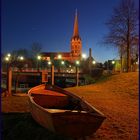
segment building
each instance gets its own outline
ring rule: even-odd
[[[73,33],[72,37],[70,41],[70,50],[72,51],[68,52],[43,52],[40,54],[43,60],[46,60],[51,61],[51,59],[57,60],[58,59],[66,60],[70,62],[76,62],[74,61],[79,60],[81,59],[82,49],[82,42],[81,38],[79,34],[78,25],[78,17],[77,12],[76,10],[75,15],[74,26]]]

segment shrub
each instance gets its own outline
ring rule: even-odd
[[[103,69],[101,68],[94,68],[96,69],[92,69],[91,73],[91,77],[95,78],[93,79],[98,79],[102,76],[103,72]]]
[[[86,74],[84,75],[85,81],[86,86],[87,84],[91,84],[95,83],[95,79],[88,74]]]

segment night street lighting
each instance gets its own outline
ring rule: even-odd
[[[25,57],[21,56],[19,58],[21,61],[25,59],[23,58]]]
[[[8,62],[10,60],[9,57],[5,57],[6,62]]]
[[[60,53],[58,56],[58,59],[62,59],[62,55]]]
[[[41,56],[37,56],[37,59],[40,60],[41,58]]]
[[[112,69],[114,73],[115,71],[115,60],[112,60],[113,69]]]
[[[116,61],[112,60],[112,64],[115,64],[115,62]]]
[[[25,60],[24,59],[24,57],[23,56],[19,56],[15,58],[17,59],[12,59],[11,55],[12,54],[8,53],[5,58],[5,60],[7,64],[7,69],[6,67],[7,71],[6,69],[7,73],[7,85],[6,83],[7,90],[9,95],[11,95],[12,83],[12,66],[16,67],[15,66],[15,65],[21,68],[22,65],[18,62],[21,61]],[[15,84],[15,93],[16,91],[16,85],[18,84]]]
[[[5,58],[5,61],[8,62],[10,61],[11,54],[9,53],[8,53]]]
[[[61,61],[61,64],[64,65],[66,63],[63,61]]]
[[[53,62],[49,61],[48,60],[48,65],[51,66],[51,85],[54,85],[54,62],[52,61]]]
[[[76,63],[77,67],[80,63],[80,61],[77,60]]]
[[[41,56],[39,54],[37,57],[37,69],[39,73],[39,61],[41,60]]]
[[[85,59],[87,58],[87,55],[86,54],[82,54],[82,58]]]
[[[9,57],[11,57],[11,54],[9,53],[6,55]]]
[[[48,61],[48,65],[51,65],[52,64],[51,61]]]
[[[93,59],[92,64],[96,64],[96,61],[94,60]]]
[[[76,62],[76,86],[80,85],[79,84],[79,71],[78,66],[80,65],[80,61],[78,59]]]

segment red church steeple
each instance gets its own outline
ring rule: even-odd
[[[76,9],[75,16],[74,27],[73,31],[73,35],[71,39],[71,53],[73,57],[79,57],[80,60],[82,45],[81,38],[80,37],[78,27],[78,14]]]
[[[74,29],[73,33],[73,37],[79,37],[78,24],[78,18],[77,11],[76,9],[75,16]]]

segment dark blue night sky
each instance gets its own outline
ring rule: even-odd
[[[42,46],[42,52],[49,51],[66,51],[66,52],[70,51],[70,40],[72,36],[73,32],[74,17],[76,7],[78,11],[79,31],[80,35],[82,39],[83,51],[81,52],[88,54],[89,48],[92,48],[92,54],[95,59],[100,62],[103,62],[109,59],[113,59],[118,57],[117,50],[109,46],[107,48],[101,44],[103,37],[107,32],[108,30],[105,23],[110,17],[112,13],[114,7],[118,6],[119,0],[2,0],[2,52],[6,53],[16,49],[24,48],[29,49],[33,42],[39,42]],[[138,0],[135,1],[138,3]]]

